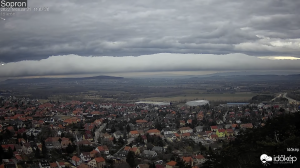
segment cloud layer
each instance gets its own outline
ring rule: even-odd
[[[151,57],[137,58],[132,57],[116,58],[101,57],[97,58],[84,58],[76,56],[138,56],[162,53],[201,54],[212,54],[211,58],[205,58],[212,66],[212,68],[193,61],[191,66],[187,66],[187,62],[192,60],[188,54],[185,58],[175,55],[170,55],[164,58],[164,67],[157,65],[156,59],[152,58],[150,64],[156,67],[149,70],[172,70],[176,67],[182,69],[216,69],[234,68],[225,63],[223,66],[218,60],[228,60],[238,62],[243,62],[242,58],[233,54],[232,58],[224,58],[233,53],[241,53],[253,56],[287,56],[300,57],[300,0],[285,1],[281,0],[258,0],[246,1],[228,0],[224,1],[216,0],[174,0],[170,1],[164,0],[141,0],[137,1],[131,0],[87,0],[83,1],[77,0],[53,0],[49,1],[29,0],[28,7],[49,7],[49,12],[18,12],[13,16],[3,16],[6,20],[0,20],[0,62],[15,62],[25,60],[40,60],[56,55],[69,55],[65,57],[51,57],[40,62],[20,62],[1,67],[1,76],[45,73],[63,73],[106,70],[118,71],[122,68],[129,70],[136,66],[135,70],[142,71],[149,68],[146,62]],[[125,61],[127,63],[118,68],[112,69],[101,62],[109,61],[107,65],[120,64]],[[265,64],[265,68],[280,68],[280,64],[275,61],[269,66]],[[258,65],[245,66],[254,68],[270,60],[260,60]],[[59,72],[51,67],[55,65],[61,68]],[[294,65],[294,62],[286,61],[284,65]],[[34,72],[31,67],[42,66]],[[97,62],[102,68],[97,67],[93,61]],[[11,69],[15,65],[21,65],[26,67],[15,67]],[[200,57],[198,61],[203,61],[204,58]],[[246,58],[252,61],[257,58]],[[126,60],[134,60],[130,64]],[[174,65],[167,62],[173,60]],[[87,61],[80,65],[79,61]],[[55,62],[59,60],[67,62]]]
[[[104,74],[111,73],[138,72],[155,72],[178,71],[224,71],[233,70],[231,71],[250,70],[300,70],[300,60],[283,60],[261,59],[256,57],[248,56],[244,54],[213,55],[211,54],[181,54],[159,53],[161,54],[145,55],[138,57],[129,56],[123,57],[112,57],[108,56],[98,57],[86,57],[75,55],[71,55],[55,56],[40,60],[41,61],[24,61],[8,63],[0,67],[0,77],[25,76],[63,75],[68,74],[83,74],[100,73]]]

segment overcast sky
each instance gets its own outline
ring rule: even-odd
[[[0,77],[43,75],[52,75],[102,73],[133,72],[186,71],[221,71],[232,70],[236,71],[247,70],[300,70],[300,37],[300,0],[294,0],[208,0],[117,0],[53,0],[49,1],[41,0],[28,0],[28,7],[48,7],[50,11],[36,12],[15,12],[14,16],[0,16]]]

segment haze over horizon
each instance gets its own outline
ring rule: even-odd
[[[279,74],[291,74],[300,70],[300,2],[296,0],[286,1],[277,0],[253,1],[239,1],[233,0],[219,1],[215,0],[207,1],[202,0],[172,1],[143,0],[139,1],[104,0],[98,1],[87,0],[83,1],[48,1],[28,0],[28,7],[48,7],[50,11],[34,12],[35,11],[17,12],[12,16],[3,16],[0,26],[1,37],[0,42],[0,78],[35,76],[63,76],[101,74],[107,75],[111,74],[127,76],[148,76],[209,74],[220,72],[275,72]]]

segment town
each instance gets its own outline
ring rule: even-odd
[[[0,97],[0,114],[1,118],[0,125],[0,138],[1,144],[0,151],[1,167],[18,167],[63,168],[67,167],[90,168],[115,167],[160,168],[188,167],[199,168],[207,161],[209,152],[218,152],[224,144],[230,143],[243,130],[264,127],[266,121],[281,114],[299,112],[300,106],[296,103],[282,102],[280,98],[274,101],[254,103],[229,103],[211,106],[206,100],[189,102],[182,104],[176,102],[166,103],[144,102],[128,103],[106,102],[100,103],[75,101],[55,101],[41,102],[37,99],[19,98],[12,96]]]

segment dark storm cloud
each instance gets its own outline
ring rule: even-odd
[[[257,56],[292,56],[299,57],[300,31],[300,2],[296,0],[285,1],[279,0],[259,0],[247,1],[229,0],[225,1],[213,0],[189,0],[185,1],[179,0],[168,1],[146,0],[135,1],[131,0],[73,1],[69,0],[65,1],[55,0],[50,1],[28,0],[29,7],[49,7],[49,12],[16,12],[16,15],[0,21],[0,30],[1,34],[0,43],[0,61],[7,62],[12,62],[24,60],[39,60],[51,56],[73,54],[84,56],[136,56],[160,53],[175,53],[218,54],[241,53]]]

